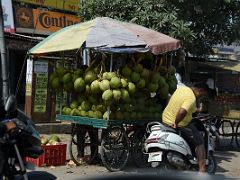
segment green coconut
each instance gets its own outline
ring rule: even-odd
[[[140,79],[140,74],[136,72],[132,72],[131,77],[131,81],[135,83],[139,81]]]
[[[131,75],[132,71],[126,64],[122,69],[121,74],[126,77],[129,77]]]
[[[88,84],[89,84],[95,80],[97,79],[97,75],[93,72],[91,71],[89,71],[85,73],[84,78],[85,82]]]
[[[104,72],[103,75],[103,79],[109,80],[109,82],[112,78],[117,76],[118,75],[114,72]]]
[[[72,74],[69,72],[65,74],[64,75],[62,79],[62,81],[64,84],[68,84],[67,83],[72,81]]]
[[[84,82],[83,78],[80,77],[78,78],[74,81],[74,90],[77,92],[81,92],[85,90],[85,80]]]
[[[71,92],[74,88],[74,83],[71,81],[63,84],[63,89],[67,92]]]
[[[60,66],[56,68],[56,72],[58,76],[59,77],[63,77],[66,72],[66,69],[64,67]]]
[[[66,107],[63,112],[64,115],[70,115],[72,110],[71,108],[67,107]]]
[[[88,113],[88,117],[93,118],[95,117],[95,115],[93,111],[91,110],[89,110]]]
[[[91,108],[92,111],[96,111],[97,109],[97,105],[93,104]]]
[[[109,116],[109,112],[107,110],[103,115],[103,119],[108,120]]]
[[[75,116],[79,116],[80,115],[80,111],[76,108],[74,108],[74,110],[73,108],[70,114],[70,115]]]
[[[159,87],[158,84],[154,83],[149,83],[148,86],[149,91],[152,92],[156,92],[157,91]]]
[[[110,82],[108,80],[104,79],[100,82],[99,87],[100,85],[100,90],[104,92],[105,91],[109,89],[110,89]]]
[[[86,87],[85,91],[86,89],[86,94],[89,94],[87,95],[91,94],[91,86],[88,84],[86,84],[85,89]]]
[[[80,116],[84,116],[82,117],[88,116],[87,112],[83,110],[80,110]]]
[[[125,89],[123,88],[121,88],[121,99],[125,102],[129,102],[130,100],[129,92]]]
[[[121,79],[121,85],[123,88],[127,87],[128,84],[126,79],[122,78]]]
[[[165,77],[166,76],[168,72],[167,67],[163,66],[160,66],[159,68],[159,72],[161,76]]]
[[[90,105],[92,104],[87,101],[83,101],[81,104],[81,109],[85,111],[89,111],[90,110],[92,105]]]
[[[108,72],[104,72],[102,75],[102,78],[105,80],[107,80],[107,76]]]
[[[148,79],[150,75],[150,71],[147,69],[145,67],[141,73],[141,77],[145,79]]]
[[[79,77],[82,77],[84,74],[85,70],[80,68],[76,69],[73,73]]]
[[[174,76],[176,72],[176,68],[174,66],[170,66],[168,69],[168,74],[173,76],[173,74]]]
[[[158,83],[158,82],[161,77],[159,73],[157,72],[152,72],[151,77],[151,82],[154,83]]]
[[[50,76],[49,78],[50,82],[55,78],[59,76],[58,75],[57,72],[53,72]]]
[[[130,82],[128,84],[128,92],[132,94],[136,92],[136,87],[134,83]]]
[[[141,73],[143,70],[143,68],[141,64],[135,64],[135,66],[133,68],[134,71],[138,73]]]
[[[99,104],[96,106],[96,110],[103,112],[107,111],[107,107],[106,106],[102,104]]]
[[[113,97],[115,101],[119,101],[121,97],[121,90],[117,89],[114,89],[113,92]]]
[[[167,82],[169,86],[169,93],[171,94],[175,93],[174,92],[177,88],[177,82],[173,80],[171,81],[169,81]]]
[[[100,82],[98,80],[94,80],[91,84],[91,92],[94,94],[96,94],[100,92]]]
[[[103,117],[103,115],[101,111],[96,110],[94,113],[96,117],[97,118],[102,119]]]
[[[113,89],[118,89],[121,85],[121,79],[115,76],[116,77],[112,77],[110,81],[110,87]]]
[[[165,78],[162,76],[160,76],[158,82],[160,89],[162,86],[163,88],[166,82]]]
[[[160,96],[163,100],[164,99],[168,98],[169,89],[169,86],[167,83],[164,85],[165,86],[161,88],[160,91]]]
[[[109,90],[104,91],[102,95],[102,99],[106,102],[112,99],[113,95],[113,94],[112,90],[108,89]]]
[[[70,107],[73,109],[78,107],[79,105],[77,100],[73,100],[70,104]]]
[[[60,90],[62,86],[61,87],[61,82],[59,77],[55,77],[51,82],[51,85],[54,90]]]
[[[136,83],[137,88],[142,89],[145,87],[146,83],[144,79],[143,78],[139,78],[141,79],[137,82],[137,85]]]
[[[78,110],[82,111],[80,110],[82,110],[81,107],[81,102],[79,106],[78,105]]]

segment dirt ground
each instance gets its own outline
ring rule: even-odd
[[[71,163],[66,164],[68,165],[53,167],[55,166],[37,168],[37,170],[46,171],[51,173],[58,177],[58,179],[64,179],[62,180],[71,179],[84,179],[89,176],[98,176],[107,175],[111,173],[103,166],[101,164],[97,165],[86,165],[76,166]],[[223,177],[240,179],[240,152],[236,146],[232,147],[234,148],[223,149],[216,151],[215,154],[216,160],[218,164],[216,175],[220,175]],[[129,162],[123,171],[112,174],[124,173],[122,174],[126,173],[141,172],[142,170],[134,167],[131,162]],[[63,142],[68,144],[69,138],[70,140],[70,135],[68,134],[60,134],[59,136]],[[69,160],[69,154],[67,149],[67,160]]]

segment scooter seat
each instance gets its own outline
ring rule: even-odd
[[[174,128],[170,127],[168,126],[170,125],[163,124],[162,128],[161,126],[162,130],[169,132],[177,133],[177,132]]]

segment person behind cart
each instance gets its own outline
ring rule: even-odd
[[[100,162],[100,158],[98,156],[98,129],[91,126],[87,125],[76,124],[77,132],[77,154],[78,152],[77,156],[79,163],[82,164],[86,163],[86,159],[84,157],[84,148],[86,134],[88,133],[88,134],[90,138],[90,149],[91,153],[88,162],[90,164],[96,164]],[[81,69],[87,69],[88,67],[87,65],[83,65],[82,64]],[[97,155],[96,153],[97,151]]]

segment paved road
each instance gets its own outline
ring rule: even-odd
[[[145,170],[140,168],[135,168],[135,166],[130,162],[129,162],[124,170],[120,172],[113,173],[109,172],[106,168],[100,165],[85,165],[74,167],[76,166],[71,166],[67,165],[65,166],[51,167],[47,167],[37,168],[37,170],[41,170],[49,172],[53,174],[58,177],[59,180],[83,179],[88,179],[86,178],[94,176],[98,177],[110,175],[116,175],[140,173],[145,172]],[[240,178],[240,152],[235,146],[235,148],[218,151],[215,152],[215,155],[218,165],[217,171],[214,180],[232,178],[236,179]],[[67,142],[71,135],[65,134],[60,136],[63,142]],[[67,159],[69,159],[69,156],[67,152]]]

